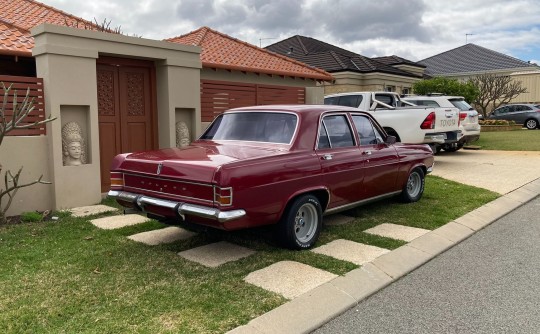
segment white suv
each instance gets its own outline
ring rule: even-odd
[[[468,144],[478,140],[480,136],[480,126],[478,122],[478,112],[465,101],[463,97],[457,96],[431,95],[425,96],[408,96],[401,99],[420,106],[447,107],[457,107],[460,111],[460,122],[459,129],[461,132],[458,136],[458,142],[452,145],[443,145],[442,148],[446,151],[453,152],[459,150],[466,144]]]

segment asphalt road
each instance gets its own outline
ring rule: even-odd
[[[330,333],[516,333],[540,333],[540,197],[537,198],[500,219],[398,281],[367,299],[354,308],[328,323],[313,333],[319,334]]]

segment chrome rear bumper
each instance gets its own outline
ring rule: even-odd
[[[133,204],[142,211],[146,211],[144,206],[148,205],[155,206],[171,210],[171,212],[175,213],[183,217],[186,215],[190,215],[218,221],[221,222],[226,222],[240,218],[246,215],[245,210],[241,209],[226,211],[222,211],[216,208],[190,204],[182,202],[170,201],[148,196],[121,191],[110,190],[107,195],[118,200],[129,202]]]

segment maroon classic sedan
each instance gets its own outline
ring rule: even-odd
[[[277,223],[279,237],[288,248],[303,249],[313,246],[321,231],[323,215],[345,210],[371,201],[398,195],[404,202],[418,201],[424,192],[425,175],[433,170],[434,159],[431,149],[426,145],[398,145],[370,115],[355,108],[326,105],[250,106],[231,110],[216,118],[200,138],[187,147],[117,155],[113,161],[111,169],[111,188],[109,195],[126,207],[146,212],[149,217],[164,220],[177,219],[228,230],[232,230]]]

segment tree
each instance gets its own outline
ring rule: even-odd
[[[474,103],[481,111],[486,118],[488,110],[493,110],[504,104],[507,104],[520,94],[528,92],[526,88],[521,86],[521,82],[513,80],[510,76],[506,75],[485,74],[481,74],[470,79],[469,82],[476,86],[480,93],[474,101]]]
[[[463,96],[468,103],[472,103],[476,98],[479,92],[473,84],[469,82],[459,82],[458,80],[444,77],[437,77],[435,78],[416,82],[413,86],[414,93],[422,95],[426,95],[434,93],[438,93],[446,95]]]
[[[7,133],[15,129],[22,129],[32,127],[50,122],[57,118],[49,117],[43,120],[35,122],[31,124],[22,125],[20,124],[34,109],[34,99],[29,96],[30,90],[28,89],[25,97],[21,103],[18,102],[17,95],[17,91],[14,91],[12,101],[12,108],[8,108],[8,104],[12,85],[6,87],[4,83],[0,81],[0,84],[4,91],[3,99],[0,111],[0,146]],[[36,180],[26,183],[21,183],[20,178],[23,169],[22,165],[14,175],[9,169],[3,175],[5,189],[0,188],[0,224],[7,221],[6,213],[10,206],[17,191],[22,188],[30,186],[37,183],[44,184],[51,184],[42,180],[43,174]],[[3,206],[2,201],[4,197],[7,197],[7,201]],[[0,162],[0,176],[3,168]],[[12,110],[12,115],[8,115],[8,110]]]

